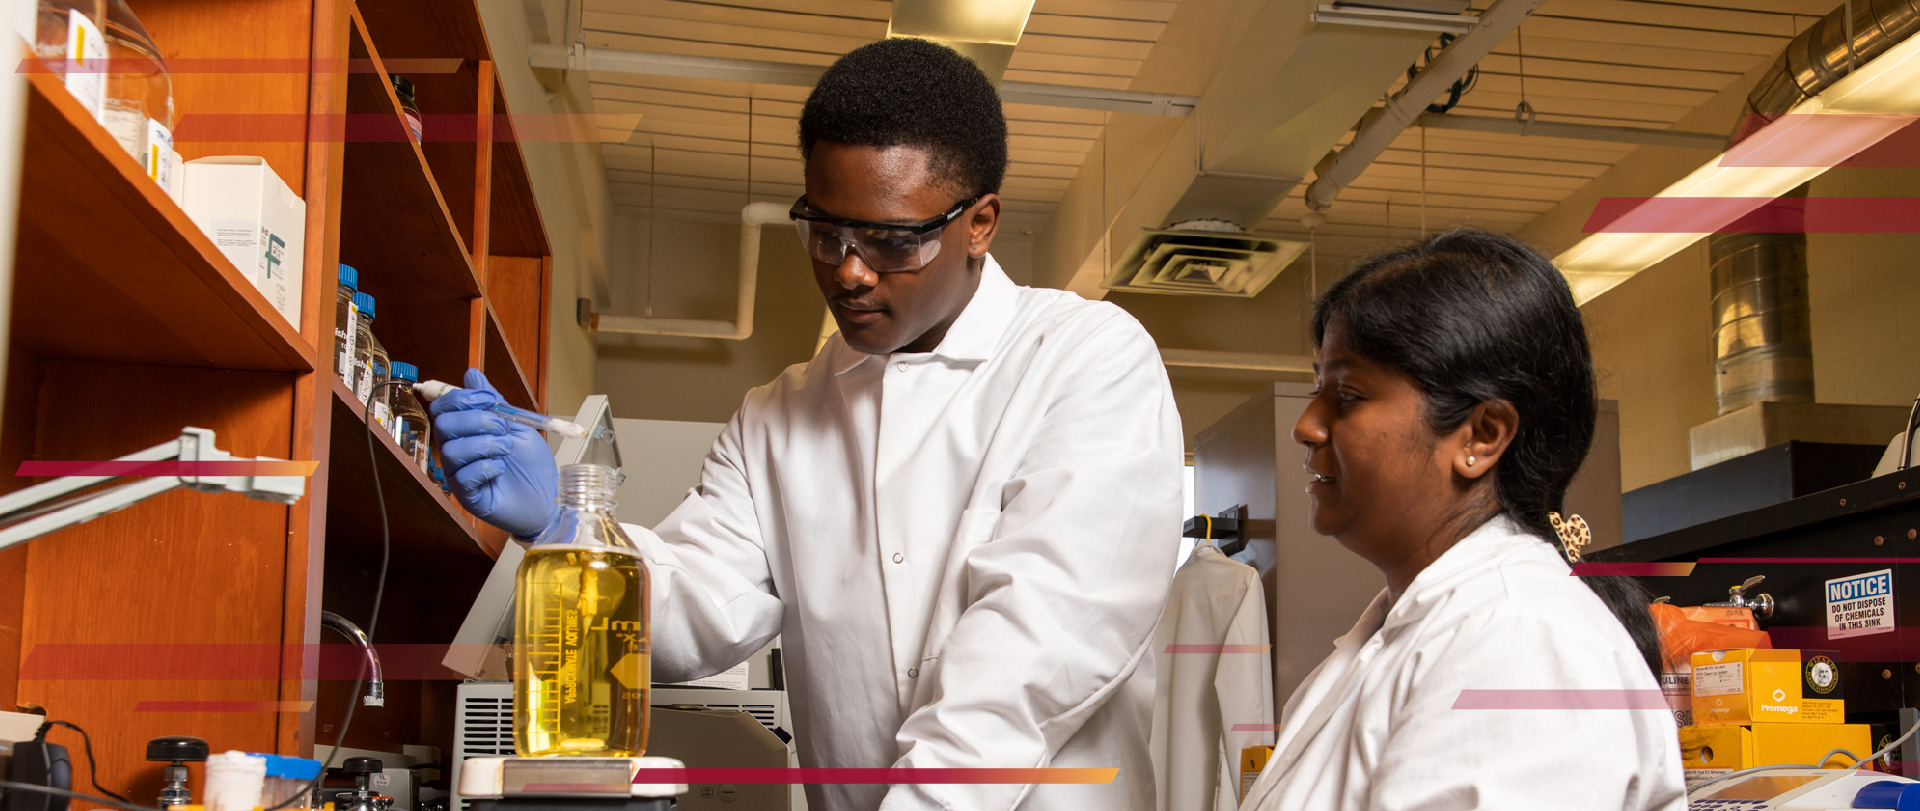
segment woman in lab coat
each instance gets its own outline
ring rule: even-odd
[[[1306,449],[1312,524],[1382,570],[1388,586],[1287,702],[1275,754],[1241,806],[1262,811],[1513,809],[1636,811],[1682,809],[1685,803],[1674,721],[1657,697],[1657,640],[1643,590],[1626,578],[1570,577],[1567,550],[1555,528],[1563,498],[1593,439],[1597,409],[1595,377],[1582,320],[1565,281],[1549,261],[1504,235],[1470,230],[1444,233],[1362,263],[1318,300],[1313,315],[1318,392],[1292,434]]]

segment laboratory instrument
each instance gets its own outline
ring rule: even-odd
[[[105,98],[101,123],[139,163],[148,176],[166,189],[171,184],[174,114],[171,78],[159,49],[125,0],[105,0],[105,39],[108,47],[111,70],[105,77]]]
[[[353,757],[345,760],[340,770],[354,779],[356,785],[352,791],[336,796],[334,807],[339,811],[388,811],[392,804],[392,798],[374,793],[372,786],[373,775],[384,774],[382,760],[365,757]]]
[[[1892,783],[1895,787],[1916,785],[1914,781],[1864,769],[1771,769],[1705,786],[1689,793],[1689,811],[1837,811],[1859,808],[1890,808],[1895,806],[1857,804],[1863,798],[1870,802],[1889,793],[1887,788],[1875,784]]]
[[[355,299],[357,291],[357,269],[341,262],[338,266],[338,282],[336,290],[336,304],[334,365],[337,376],[350,388],[355,385],[354,372],[357,328],[359,319]]]
[[[305,492],[304,476],[228,475],[203,475],[197,471],[185,470],[176,475],[145,476],[125,484],[92,490],[119,475],[81,475],[65,476],[0,497],[0,550],[127,507],[151,497],[181,487],[206,492],[236,492],[251,498],[285,504],[295,504]],[[280,461],[264,457],[235,457],[217,449],[213,430],[186,427],[178,438],[111,461],[118,462],[201,462]]]
[[[510,405],[504,402],[496,402],[489,407],[491,411],[511,420],[540,430],[547,431],[569,438],[593,438],[608,442],[613,442],[613,431],[605,426],[597,426],[590,432],[579,424]],[[414,384],[413,391],[429,402],[461,388],[436,380],[429,380]]]
[[[684,769],[687,765],[675,759],[658,757],[611,758],[552,758],[476,757],[464,760],[456,789],[470,811],[667,811],[676,807],[674,798],[686,793],[688,785],[634,782],[641,769]]]
[[[165,736],[152,739],[147,744],[146,757],[147,761],[168,763],[163,772],[164,784],[158,796],[158,806],[163,809],[193,803],[192,794],[188,787],[189,774],[186,762],[205,762],[210,750],[205,740],[190,736]]]
[[[561,515],[556,527],[528,550],[517,574],[516,595],[514,746],[520,756],[637,757],[645,753],[651,679],[648,618],[648,577],[637,546],[625,535],[614,515],[614,495],[619,473],[602,465],[576,464],[560,469]]]
[[[402,451],[414,460],[423,473],[429,469],[430,423],[424,408],[413,393],[411,386],[391,386],[389,397],[390,428]],[[392,362],[389,372],[392,379],[416,383],[418,379],[418,370],[412,363]]]

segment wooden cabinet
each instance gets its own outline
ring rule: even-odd
[[[300,323],[290,323],[47,73],[30,74],[14,289],[0,438],[0,469],[15,470],[22,461],[107,459],[166,441],[186,425],[215,429],[223,451],[320,462],[305,497],[292,506],[180,491],[0,553],[0,710],[28,703],[91,731],[103,785],[146,803],[158,792],[159,769],[143,760],[147,739],[189,733],[225,749],[311,755],[316,739],[330,745],[352,682],[327,678],[354,655],[344,640],[320,632],[323,608],[366,625],[381,557],[383,502],[392,558],[375,642],[397,650],[385,708],[360,707],[347,746],[391,750],[419,742],[451,749],[453,681],[429,678],[430,646],[447,644],[505,538],[456,506],[382,431],[367,439],[364,409],[332,372],[336,263],[350,263],[379,305],[374,329],[394,360],[416,363],[423,377],[457,381],[468,366],[482,368],[513,403],[544,409],[551,254],[473,0],[128,0],[174,68],[177,149],[186,157],[260,155],[308,206]],[[425,124],[422,144],[410,139],[388,76],[389,64],[415,82]],[[0,491],[34,483],[7,476]]]

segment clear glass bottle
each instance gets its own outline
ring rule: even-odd
[[[355,292],[354,305],[359,316],[355,336],[355,394],[362,404],[374,410],[374,419],[383,427],[388,424],[385,398],[373,399],[372,395],[378,385],[387,381],[389,360],[386,350],[372,332],[372,324],[376,316],[376,305],[374,297],[364,292]]]
[[[94,118],[100,119],[105,96],[108,44],[100,29],[106,12],[103,0],[36,0],[38,5],[34,49],[37,56],[62,78],[66,88]]]
[[[338,282],[336,290],[335,350],[334,363],[337,376],[351,388],[354,384],[354,364],[358,318],[358,311],[354,303],[357,286],[357,269],[342,263],[338,265]]]
[[[390,80],[407,122],[411,139],[416,143],[421,142],[423,129],[421,114],[417,101],[414,84],[403,76],[393,75]]]
[[[516,752],[523,757],[554,756],[638,757],[645,752],[649,715],[650,655],[648,613],[649,581],[638,547],[624,534],[614,516],[614,492],[620,477],[612,467],[579,463],[561,468],[560,481],[562,512],[558,526],[529,549],[518,571],[516,602],[514,734]]]
[[[105,98],[101,120],[121,144],[140,164],[149,176],[164,187],[171,185],[174,113],[171,78],[158,48],[124,0],[105,0],[105,37],[108,47],[111,70],[105,77]]]
[[[402,451],[412,457],[423,472],[428,471],[430,424],[426,411],[409,386],[394,386],[389,389],[389,409],[391,416],[391,430]],[[391,379],[418,383],[418,370],[413,364],[395,361],[390,368]]]

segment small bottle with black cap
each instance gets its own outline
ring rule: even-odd
[[[391,77],[393,88],[408,124],[409,135],[416,144],[422,140],[422,124],[421,113],[417,103],[414,84],[404,77],[396,74]]]

